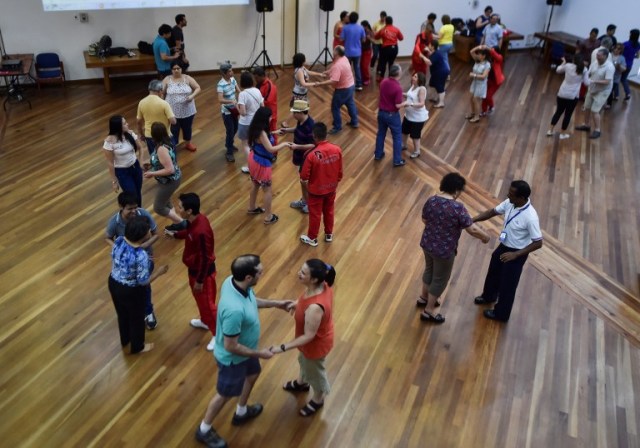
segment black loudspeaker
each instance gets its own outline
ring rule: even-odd
[[[320,0],[320,9],[323,11],[333,11],[334,9],[334,0]]]
[[[563,0],[546,0],[546,3],[549,5],[554,5],[561,6],[563,2]]]
[[[256,0],[256,8],[257,12],[272,12],[273,10],[273,0]]]

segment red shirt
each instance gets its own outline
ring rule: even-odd
[[[198,214],[193,221],[189,223],[188,227],[175,233],[175,239],[185,239],[185,244],[182,261],[188,268],[190,276],[195,277],[198,283],[203,283],[204,279],[215,271],[214,236],[212,227],[207,217],[202,214]]]
[[[382,47],[392,46],[397,45],[399,40],[403,40],[404,38],[400,30],[392,25],[387,25],[375,34],[375,39],[382,39]]]
[[[402,88],[398,80],[394,78],[385,78],[380,84],[379,91],[380,89],[379,110],[392,113],[400,110],[395,106],[403,102],[403,93]]]
[[[305,312],[309,306],[315,304],[319,305],[323,308],[324,313],[315,336],[311,341],[302,346],[298,347],[299,351],[308,359],[320,359],[326,357],[333,347],[334,329],[332,318],[333,293],[331,288],[325,282],[323,292],[317,295],[306,298],[302,295],[298,301],[294,316],[295,320],[295,336],[296,338],[304,334],[305,316]]]
[[[313,149],[307,153],[300,175],[301,180],[308,181],[307,189],[310,194],[317,195],[323,195],[335,192],[343,174],[342,169],[342,155],[341,150],[338,146],[323,140]]]
[[[269,108],[272,112],[272,117],[277,116],[277,87],[269,78],[265,78],[264,82],[258,87],[263,97],[265,107]]]
[[[490,78],[492,77],[495,84],[499,86],[504,82],[505,78],[503,72],[503,56],[492,48],[489,49],[492,62],[491,63],[491,67]]]

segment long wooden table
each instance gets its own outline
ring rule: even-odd
[[[562,44],[567,52],[575,53],[578,48],[579,44],[583,39],[581,37],[561,31],[554,31],[550,32],[537,32],[533,35],[545,42],[544,48],[543,59],[545,64],[548,65],[550,61],[551,48],[553,43],[558,43]]]
[[[150,55],[141,54],[134,49],[135,56],[131,57],[127,56],[110,56],[105,58],[89,55],[88,51],[84,51],[85,64],[86,68],[103,68],[104,88],[106,93],[111,93],[111,84],[110,75],[118,73],[147,72],[156,71],[156,66],[154,57]]]

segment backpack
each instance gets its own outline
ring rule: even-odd
[[[141,54],[153,55],[154,53],[152,44],[149,43],[144,41],[139,41],[138,44],[138,49]]]

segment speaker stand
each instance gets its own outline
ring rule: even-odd
[[[549,17],[545,31],[545,35],[548,35],[549,32],[552,19],[555,6],[555,1],[552,5],[551,3],[551,9]],[[544,47],[548,44],[546,42],[541,46],[541,50],[540,55],[543,55],[544,51]]]
[[[278,74],[272,63],[272,62],[266,50],[266,26],[265,13],[263,10],[262,15],[262,25],[263,33],[261,36],[262,38],[263,48],[251,65],[250,67],[259,66],[258,61],[262,56],[262,67],[266,70],[272,70],[277,80],[279,78]]]
[[[325,69],[328,64],[328,58],[332,57],[331,52],[328,47],[328,40],[329,18],[329,11],[326,12],[326,16],[325,39],[325,46],[318,56],[314,61],[310,68],[312,71],[317,62],[324,56],[324,63]]]

